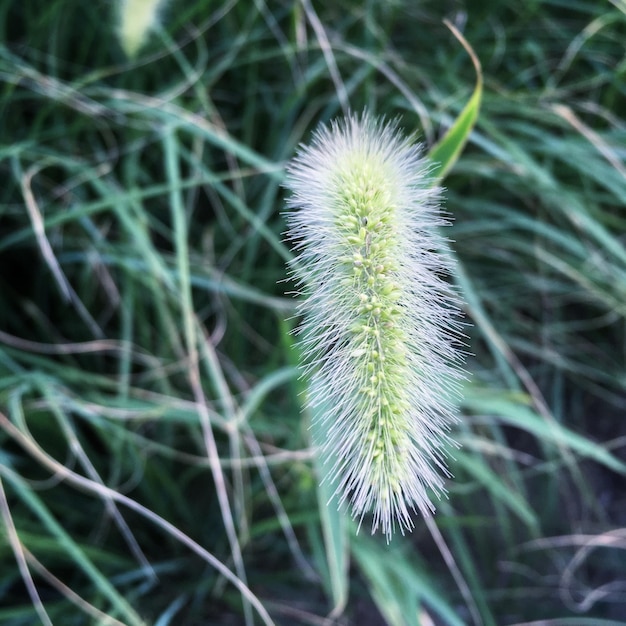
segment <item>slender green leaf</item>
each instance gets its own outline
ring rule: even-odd
[[[458,159],[478,118],[482,99],[483,83],[481,66],[475,53],[459,32],[452,25],[448,25],[471,56],[476,72],[476,84],[471,97],[444,136],[429,152],[429,156],[434,164],[432,170],[433,177],[440,180],[444,179]]]

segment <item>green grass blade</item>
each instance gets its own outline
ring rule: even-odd
[[[343,610],[347,602],[349,586],[348,570],[349,562],[349,531],[347,514],[345,510],[340,510],[337,504],[329,472],[331,463],[323,464],[318,455],[314,456],[314,465],[318,480],[317,495],[321,526],[324,538],[326,561],[328,568],[330,590],[333,601],[333,615],[339,615]],[[311,429],[313,441],[323,441],[323,422],[315,412],[322,412],[322,407],[317,407],[312,410]]]
[[[369,537],[360,535],[352,541],[352,552],[358,565],[368,582],[372,596],[378,608],[389,626],[419,626],[424,623],[420,617],[420,606],[425,605],[424,610],[433,610],[445,626],[466,626],[453,609],[449,601],[444,598],[433,584],[431,574],[419,564],[415,555],[409,554],[394,545],[393,548],[379,546]]]
[[[125,621],[131,626],[144,626],[145,623],[132,607],[130,603],[117,591],[102,572],[95,566],[91,560],[54,517],[28,483],[12,470],[7,467],[0,466],[0,472],[7,482],[11,484],[15,493],[31,510],[40,520],[43,525],[65,550],[72,560],[94,584],[96,589],[109,601],[114,608],[117,616]]]
[[[471,97],[457,118],[441,140],[430,150],[429,155],[434,164],[431,172],[435,179],[444,179],[458,159],[478,118],[482,98],[483,84],[482,71],[478,58],[473,50],[454,26],[447,22],[446,23],[467,51],[473,61],[476,72],[476,83]]]

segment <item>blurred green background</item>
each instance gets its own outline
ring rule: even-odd
[[[622,0],[446,1],[170,0],[137,56],[127,59],[118,40],[118,2],[101,0],[4,0],[0,13],[0,624],[300,625],[606,626],[626,623],[626,95],[626,3]],[[443,19],[460,31],[482,64],[484,84],[477,124],[461,129],[465,147],[445,175],[445,206],[454,223],[446,232],[459,269],[454,279],[467,306],[468,375],[450,465],[449,497],[431,520],[416,519],[416,531],[391,542],[355,529],[318,485],[293,343],[294,285],[287,280],[282,187],[285,163],[315,126],[352,109],[396,117],[432,151],[471,99],[477,81],[472,61]]]

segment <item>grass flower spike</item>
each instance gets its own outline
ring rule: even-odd
[[[439,189],[433,186],[420,147],[401,137],[395,124],[379,121],[366,113],[317,129],[310,146],[302,147],[288,168],[288,234],[297,255],[291,267],[302,296],[298,309],[304,318],[299,331],[304,358],[303,370],[309,382],[309,403],[319,409],[323,437],[317,442],[325,463],[331,463],[330,475],[340,505],[349,501],[353,516],[361,521],[368,510],[373,512],[372,533],[380,527],[389,539],[397,525],[401,531],[413,529],[412,513],[418,510],[425,516],[435,510],[430,497],[444,493],[445,448],[450,442],[447,433],[454,416],[453,401],[461,374],[455,338],[460,328],[454,296],[444,279],[451,266],[436,228],[446,223],[438,210]]]
[[[139,51],[146,41],[150,32],[158,24],[159,12],[164,0],[119,0],[119,36],[121,45],[124,51],[129,58],[134,57]]]

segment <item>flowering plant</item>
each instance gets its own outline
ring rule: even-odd
[[[146,41],[151,30],[157,27],[159,20],[159,15],[165,0],[119,0],[119,23],[118,32],[121,45],[128,57],[132,58],[137,54]]]
[[[302,146],[288,168],[286,184],[291,193],[288,202],[288,236],[297,255],[290,266],[302,296],[298,309],[304,320],[298,330],[303,354],[303,372],[309,382],[309,404],[321,409],[321,435],[316,442],[325,463],[332,463],[330,478],[340,505],[349,500],[353,516],[361,522],[366,512],[373,511],[372,533],[380,526],[389,539],[397,523],[402,532],[413,528],[411,513],[417,508],[424,516],[434,510],[430,492],[438,497],[445,491],[443,479],[448,474],[444,461],[449,428],[454,416],[453,401],[461,374],[456,339],[460,326],[454,293],[444,279],[452,267],[437,227],[446,223],[438,209],[440,192],[429,175],[429,165],[418,146],[401,136],[395,123],[380,121],[366,113],[318,128],[309,146]]]

